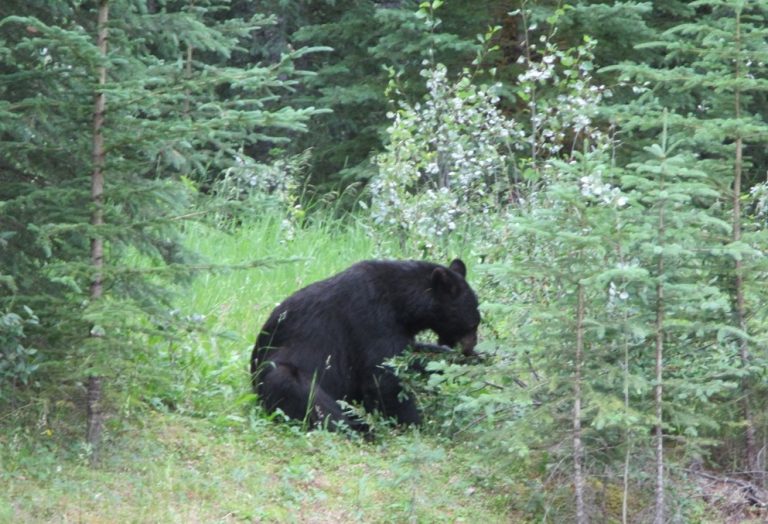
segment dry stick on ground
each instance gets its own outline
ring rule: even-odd
[[[768,495],[765,490],[754,484],[743,480],[726,477],[720,477],[692,469],[683,469],[685,472],[718,482],[737,485],[745,490],[745,498],[748,503],[754,506],[764,508],[768,508],[768,499],[761,499],[758,494],[762,493],[764,497]]]

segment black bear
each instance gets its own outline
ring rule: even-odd
[[[279,304],[271,314],[258,337],[251,358],[251,372],[254,389],[269,412],[279,408],[290,418],[305,420],[314,425],[327,423],[330,430],[343,423],[359,431],[367,431],[366,425],[344,414],[338,400],[361,402],[366,411],[377,410],[401,424],[419,424],[420,414],[414,399],[403,390],[396,375],[381,363],[401,353],[409,346],[416,346],[415,335],[429,329],[437,333],[439,345],[452,347],[459,345],[465,355],[473,354],[480,319],[477,297],[466,281],[466,266],[457,258],[447,267],[423,261],[363,261],[334,276],[303,288]]]

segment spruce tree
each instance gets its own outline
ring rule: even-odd
[[[331,51],[306,57],[306,63],[319,73],[300,88],[290,100],[300,107],[313,106],[331,108],[332,112],[318,117],[311,132],[298,138],[288,151],[311,149],[312,182],[327,189],[367,180],[376,173],[372,157],[380,151],[388,122],[387,113],[391,108],[387,93],[390,80],[395,76],[412,103],[419,100],[424,93],[424,84],[419,75],[426,61],[445,64],[453,74],[469,65],[480,47],[475,39],[506,14],[507,7],[494,0],[477,0],[470,8],[462,2],[429,1],[377,2],[370,0],[312,0],[305,2],[286,2],[271,0],[263,4],[281,20],[280,33],[274,35],[275,44],[282,43],[286,48],[308,45],[324,45]]]
[[[765,234],[741,211],[746,195],[744,190],[762,178],[756,167],[763,163],[759,146],[768,136],[764,101],[768,85],[765,79],[768,50],[766,25],[768,8],[763,1],[702,1],[690,3],[698,15],[695,21],[674,25],[661,35],[661,40],[641,45],[642,49],[659,49],[664,55],[665,61],[658,67],[645,64],[625,64],[618,68],[635,90],[642,91],[643,110],[640,114],[627,105],[616,115],[629,133],[658,126],[663,108],[668,107],[673,140],[679,140],[696,155],[699,169],[707,173],[721,195],[718,205],[722,210],[722,219],[731,223],[728,234],[721,233],[718,245],[711,245],[701,254],[713,262],[708,268],[710,275],[730,297],[730,310],[720,318],[709,321],[718,325],[718,341],[729,343],[741,363],[741,370],[734,372],[741,378],[738,394],[742,408],[739,424],[743,424],[743,470],[758,483],[764,483],[765,465],[759,457],[758,414],[765,411],[764,392],[757,379],[766,362],[763,351],[755,351],[754,344],[759,318],[756,313],[762,309],[766,299],[759,281],[764,265]]]
[[[277,63],[233,67],[227,63],[258,28],[270,22],[265,17],[223,20],[217,18],[226,2],[164,3],[111,0],[75,7],[68,2],[32,3],[4,3],[0,9],[0,234],[1,312],[17,315],[29,309],[39,318],[39,326],[29,325],[24,333],[29,345],[39,350],[38,381],[55,381],[67,392],[90,376],[101,377],[105,388],[120,384],[124,361],[144,351],[143,333],[161,334],[159,325],[173,325],[169,304],[171,279],[190,273],[185,264],[193,257],[180,242],[179,227],[184,220],[205,215],[198,189],[208,187],[233,166],[238,166],[258,150],[286,140],[286,134],[303,131],[316,109],[294,109],[279,104],[280,95],[295,87],[301,75],[292,62],[307,49],[284,55]],[[93,395],[93,422],[98,423],[100,397]],[[88,430],[95,444],[98,424]],[[109,47],[103,33],[109,31]]]
[[[636,409],[648,404],[648,419],[652,425],[655,462],[655,495],[654,522],[664,523],[667,515],[665,439],[670,432],[681,432],[692,437],[709,422],[696,416],[695,407],[688,405],[692,390],[701,400],[728,389],[728,384],[710,384],[707,379],[697,376],[703,369],[672,371],[680,369],[677,363],[690,359],[690,365],[696,368],[697,354],[690,349],[706,343],[713,330],[702,326],[707,320],[696,315],[698,310],[723,308],[727,300],[717,290],[699,279],[704,265],[697,254],[701,247],[711,245],[727,225],[706,209],[697,209],[693,202],[715,202],[718,194],[704,172],[690,168],[691,156],[675,149],[680,145],[668,143],[668,133],[665,127],[658,143],[646,149],[650,158],[631,167],[631,171],[622,178],[622,184],[637,211],[628,226],[630,243],[627,247],[648,271],[648,278],[632,283],[638,303],[653,304],[647,315],[639,315],[639,320],[645,318],[649,335],[648,352],[653,358],[642,358],[636,365],[647,362],[648,383],[652,385],[652,402],[637,400]]]

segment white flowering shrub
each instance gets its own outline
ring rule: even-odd
[[[389,141],[385,152],[375,157],[379,172],[371,181],[372,214],[376,224],[398,234],[401,240],[417,244],[425,255],[438,255],[444,240],[456,229],[473,231],[473,245],[479,252],[497,244],[499,234],[492,226],[510,202],[531,204],[545,183],[560,178],[562,161],[572,161],[578,153],[609,149],[612,145],[611,133],[597,124],[598,109],[610,92],[603,86],[595,85],[592,75],[592,52],[595,42],[585,38],[584,44],[574,49],[560,50],[546,34],[529,43],[519,62],[527,67],[512,90],[523,105],[523,120],[515,121],[506,116],[498,106],[500,86],[476,86],[466,71],[456,80],[449,79],[445,67],[440,65],[421,71],[426,81],[427,93],[423,102],[415,104],[400,103],[398,110],[390,113]],[[603,182],[601,173],[593,173],[572,182],[579,185],[585,197],[597,196],[598,200],[610,205],[624,205],[619,191]],[[536,28],[531,26],[527,34],[532,35]]]
[[[598,170],[596,172],[583,176],[579,179],[581,190],[581,194],[585,197],[593,197],[602,204],[614,207],[622,207],[626,205],[628,201],[627,197],[620,188],[612,185],[603,181],[602,171]]]
[[[525,142],[533,165],[549,158],[572,158],[575,152],[583,149],[585,143],[590,148],[609,147],[611,142],[610,135],[595,122],[604,99],[611,96],[611,92],[602,85],[595,84],[592,74],[593,68],[593,52],[596,42],[586,37],[584,44],[572,49],[561,50],[545,35],[541,35],[536,42],[528,45],[526,52],[519,57],[518,63],[526,66],[526,71],[518,76],[516,94],[525,103],[529,124]],[[528,29],[534,31],[536,26]]]
[[[399,233],[402,238],[418,244],[425,254],[432,253],[453,230],[469,226],[485,226],[509,188],[511,144],[524,138],[524,134],[517,124],[505,116],[497,106],[498,99],[494,87],[474,86],[466,73],[456,81],[449,80],[444,65],[422,71],[428,91],[423,103],[412,105],[402,103],[397,111],[389,114],[393,124],[388,128],[389,142],[385,152],[376,157],[379,172],[369,186],[373,197],[372,214],[376,224]]]
[[[236,156],[233,160],[233,165],[225,170],[221,179],[216,185],[215,190],[220,196],[233,200],[242,200],[251,197],[268,197],[278,202],[287,203],[294,201],[298,187],[297,176],[300,167],[295,159],[281,159],[271,164],[260,163],[245,154]]]
[[[765,227],[768,223],[768,183],[761,183],[753,186],[750,190],[750,195],[751,205],[754,216],[759,220],[755,221]]]
[[[260,215],[268,208],[275,209],[285,216],[282,225],[287,241],[293,237],[297,223],[304,215],[300,202],[301,179],[306,169],[307,155],[301,155],[293,157],[281,158],[270,164],[261,163],[244,154],[235,156],[232,166],[225,170],[221,179],[217,181],[212,189],[215,194],[226,201],[239,204],[238,208],[225,214],[226,219],[236,218],[241,219],[248,215]]]

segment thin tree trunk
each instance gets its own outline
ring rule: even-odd
[[[188,82],[191,78],[192,74],[192,70],[193,46],[187,41],[185,64],[185,77]],[[185,89],[185,97],[184,102],[183,113],[185,117],[189,117],[190,109],[190,91],[189,88]]]
[[[751,407],[751,389],[749,377],[744,377],[741,382],[742,392],[742,409],[745,422],[745,459],[751,480],[760,486],[764,483],[764,476],[761,472],[754,419]],[[735,150],[733,192],[732,241],[738,243],[741,239],[741,209],[740,205],[743,161],[743,140],[740,135],[736,137]],[[741,260],[736,259],[734,263],[735,280],[734,285],[734,295],[736,323],[743,333],[747,333],[746,313],[743,276],[743,265]],[[747,367],[750,361],[750,353],[747,340],[742,337],[739,343],[739,355],[742,366]],[[740,119],[741,111],[740,88],[737,84],[734,95],[735,111],[735,119]],[[736,11],[736,46],[737,52],[741,52],[740,10]],[[738,80],[742,77],[740,58],[736,58],[735,65],[735,75]]]
[[[622,508],[622,524],[627,524],[628,518],[629,474],[630,462],[632,447],[632,429],[628,424],[625,435],[626,443],[626,447],[623,476]],[[624,377],[623,392],[625,413],[629,413],[629,343],[625,334],[624,339]],[[628,321],[628,315],[625,310],[624,320],[625,326]]]
[[[574,472],[574,487],[576,502],[576,524],[586,524],[588,520],[584,500],[583,454],[581,419],[581,402],[582,398],[581,385],[581,377],[584,346],[584,324],[585,308],[584,289],[583,284],[579,283],[578,288],[577,318],[576,333],[576,344],[574,390],[573,421],[573,450]]]
[[[531,163],[534,169],[538,171],[538,127],[536,89],[537,88],[533,87],[530,96],[529,106],[531,113],[531,137],[530,141],[531,147]],[[531,46],[528,21],[525,8],[520,10],[523,24],[524,49],[526,60],[526,66],[531,67],[532,61]]]
[[[655,382],[654,393],[655,415],[655,452],[656,468],[655,509],[654,524],[665,524],[665,490],[663,440],[663,364],[664,334],[664,317],[665,309],[663,280],[665,271],[663,250],[659,257],[657,267],[656,312],[655,339]],[[665,203],[662,199],[659,209],[658,240],[659,246],[663,249],[665,232]],[[663,167],[660,182],[660,191],[664,191]],[[663,145],[666,151],[666,135]]]
[[[102,63],[98,69],[98,80],[99,90],[95,96],[93,122],[92,156],[93,170],[91,178],[91,196],[94,207],[91,222],[96,229],[103,224],[104,162],[105,157],[103,135],[102,131],[106,104],[106,97],[102,87],[106,84],[106,64]],[[103,239],[99,234],[95,234],[91,240],[91,261],[94,271],[91,283],[90,292],[91,299],[99,299],[102,295],[103,289],[102,274],[101,270],[103,266]],[[107,34],[108,4],[107,0],[101,0],[98,13],[98,29],[97,44],[102,60],[106,60],[107,46]]]
[[[626,448],[624,460],[623,475],[622,506],[622,524],[628,524],[628,509],[630,466],[632,449],[633,433],[631,426],[627,423],[625,435]],[[626,328],[629,318],[629,312],[625,307],[623,317],[624,331],[623,342],[623,396],[625,415],[629,413],[630,400],[629,391],[629,363],[630,359],[629,352],[629,340],[626,332]],[[616,168],[616,152],[615,129],[611,126],[611,166]],[[626,261],[622,250],[619,246],[618,250],[619,260],[623,265]],[[616,232],[618,235],[620,229],[617,223]]]
[[[656,345],[655,350],[655,389],[654,393],[655,413],[655,441],[656,463],[656,495],[654,524],[664,524],[665,502],[663,439],[663,348],[664,322],[664,289],[662,280],[663,276],[664,266],[662,255],[659,260],[658,268],[659,272],[659,281],[657,285]]]
[[[95,95],[93,125],[93,135],[92,152],[93,170],[91,178],[91,196],[94,207],[91,222],[96,230],[103,224],[104,164],[105,156],[103,134],[104,117],[106,105],[106,97],[103,89],[106,83],[107,28],[108,14],[108,0],[101,0],[98,9],[98,26],[97,45],[103,62],[98,69],[98,81],[99,89]],[[103,421],[101,405],[102,393],[102,377],[90,376],[87,381],[87,421],[86,440],[91,449],[91,462],[96,461]],[[100,299],[103,293],[103,272],[104,245],[102,236],[96,231],[91,241],[91,261],[93,268],[93,274],[90,290],[90,297],[93,301]]]
[[[742,394],[742,410],[745,423],[745,458],[751,480],[759,486],[763,486],[764,480],[760,465],[754,418],[751,407],[751,389],[749,376],[743,378],[741,382]],[[740,222],[740,196],[742,153],[742,140],[740,136],[736,141],[736,153],[734,182],[733,241],[737,242],[741,239]],[[740,259],[734,262],[735,280],[735,312],[737,325],[743,333],[747,332],[743,276],[743,265]],[[742,337],[739,342],[739,355],[742,366],[747,367],[750,362],[750,353],[747,340]]]
[[[92,455],[92,461],[95,461],[96,453],[99,442],[103,424],[103,414],[101,406],[102,394],[102,378],[97,376],[89,376],[86,387],[87,391],[86,401],[87,415],[87,421],[86,440],[91,447]]]

